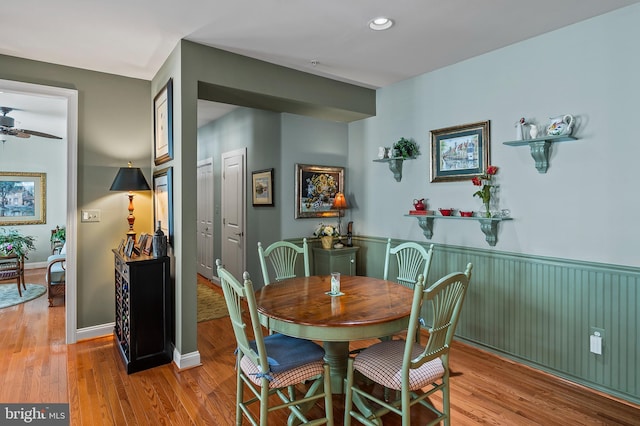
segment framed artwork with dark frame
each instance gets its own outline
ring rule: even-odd
[[[252,172],[252,202],[253,206],[274,206],[274,168]]]
[[[490,160],[490,123],[489,120],[439,129],[431,131],[431,182],[467,180],[485,173]]]
[[[46,173],[16,172],[0,172],[0,226],[46,224]]]
[[[156,165],[164,163],[173,159],[173,123],[172,102],[173,98],[172,93],[172,79],[170,78],[167,83],[154,98],[154,161]]]
[[[316,165],[295,164],[295,218],[337,217],[340,211],[331,209],[336,192],[344,192],[344,175],[345,169],[342,167],[320,166]]]
[[[155,171],[153,175],[154,207],[154,232],[158,226],[158,222],[160,222],[160,228],[167,237],[167,241],[170,245],[173,240],[173,212],[172,167],[168,167],[163,169]]]

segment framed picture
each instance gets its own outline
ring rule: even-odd
[[[344,167],[339,167],[319,166],[315,165],[295,164],[295,171],[296,175],[295,182],[295,218],[337,217],[340,211],[331,209],[336,192],[344,192]]]
[[[163,169],[155,171],[153,175],[154,207],[154,231],[158,226],[158,222],[160,222],[160,227],[167,238],[168,243],[171,245],[173,233],[172,180],[172,167],[168,167]]]
[[[490,160],[489,120],[474,123],[439,129],[431,131],[431,182],[453,181],[470,179],[485,172]]]
[[[42,224],[46,223],[46,173],[12,172],[0,172],[0,226],[21,225]]]
[[[154,99],[154,160],[156,165],[167,162],[173,158],[173,140],[172,85],[172,79],[169,79],[167,83],[156,96]]]
[[[133,250],[135,243],[134,239],[131,237],[130,236],[127,240],[126,247],[125,245],[124,255],[127,257],[132,257],[133,251]]]
[[[252,172],[252,194],[253,206],[274,206],[274,195],[273,191],[274,185],[274,168]]]

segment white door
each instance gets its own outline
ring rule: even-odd
[[[245,167],[246,149],[240,149],[222,154],[222,181],[221,185],[222,191],[221,203],[222,211],[222,262],[227,270],[240,280],[245,269],[245,240],[244,236],[245,224],[245,198],[246,194]]]
[[[197,165],[197,255],[198,263],[197,272],[208,279],[213,279],[214,261],[214,239],[213,239],[214,197],[213,158],[199,161]]]

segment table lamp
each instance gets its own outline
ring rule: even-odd
[[[342,248],[343,246],[341,239],[341,216],[343,215],[343,211],[348,208],[344,194],[341,192],[337,192],[334,198],[333,204],[331,208],[338,210],[338,240],[334,247],[335,248]]]
[[[128,191],[129,204],[128,208],[129,214],[127,218],[129,225],[129,230],[127,233],[127,239],[131,238],[135,241],[136,234],[133,228],[135,219],[133,212],[134,211],[133,200],[134,195],[132,191],[143,191],[150,190],[150,187],[145,178],[140,168],[133,168],[131,162],[129,162],[127,167],[120,168],[110,188],[111,191]]]

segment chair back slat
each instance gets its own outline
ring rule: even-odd
[[[269,371],[261,326],[259,320],[256,301],[252,283],[247,272],[243,274],[244,283],[242,284],[228,271],[222,266],[219,258],[216,262],[218,275],[220,280],[232,325],[238,346],[238,360],[244,355],[250,358],[253,363],[261,368],[262,372],[266,373]],[[248,309],[251,324],[247,324],[243,318],[242,314],[243,300],[245,301]],[[250,344],[251,340],[246,332],[251,328],[257,351],[252,348]]]
[[[408,330],[408,334],[415,333],[418,324],[422,303],[431,303],[433,313],[432,324],[429,330],[429,338],[421,355],[414,359],[410,359],[410,350],[405,350],[405,358],[407,373],[409,368],[416,368],[427,362],[439,357],[444,357],[448,356],[450,345],[453,339],[458,320],[471,277],[472,264],[469,263],[464,273],[460,272],[448,274],[428,288],[424,289],[423,279],[420,275],[416,288]],[[407,335],[407,349],[409,348],[412,336]]]
[[[273,277],[275,281],[279,281],[290,278],[296,277],[296,266],[298,262],[298,256],[302,254],[305,276],[310,276],[309,255],[307,239],[304,237],[302,247],[287,241],[279,241],[271,244],[266,249],[262,247],[262,243],[258,241],[258,253],[264,282],[265,286],[272,282],[268,271],[273,270]]]
[[[418,276],[422,274],[425,281],[427,281],[432,259],[434,245],[430,244],[429,251],[419,244],[414,242],[405,242],[395,247],[391,248],[391,239],[389,238],[387,242],[383,279],[388,280],[390,272],[390,262],[391,256],[395,256],[398,272],[395,281],[404,286],[413,289],[417,281]]]

